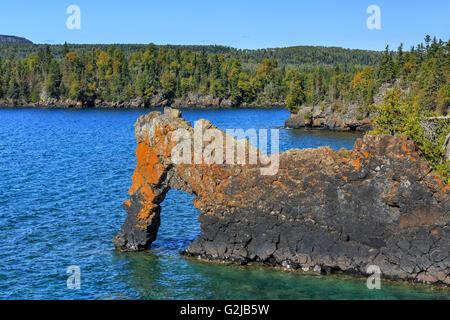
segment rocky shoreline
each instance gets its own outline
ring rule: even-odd
[[[373,120],[376,115],[374,112],[370,112],[365,108],[358,104],[349,102],[345,103],[336,101],[330,104],[324,104],[312,106],[301,106],[298,112],[291,113],[290,117],[285,122],[285,128],[292,129],[317,130],[342,131],[354,131],[364,133],[373,130]],[[385,83],[381,86],[373,98],[373,102],[375,106],[381,105],[387,91],[393,89],[394,84]]]
[[[250,104],[244,103],[237,105],[233,104],[230,99],[217,98],[209,95],[189,94],[183,98],[177,98],[172,101],[167,100],[161,95],[156,95],[146,102],[140,99],[136,99],[128,102],[108,102],[97,100],[93,102],[89,103],[79,101],[48,99],[34,103],[22,101],[8,101],[0,99],[0,108],[30,108],[53,109],[85,109],[89,108],[98,109],[150,109],[154,108],[158,109],[168,107],[179,109],[282,109],[286,108],[285,102],[278,102],[256,101]],[[371,118],[368,117],[361,120],[357,120],[358,116],[354,113],[354,107],[351,112],[344,114],[337,113],[329,106],[325,108],[318,106],[312,107],[302,107],[300,111],[296,114],[291,114],[289,118],[285,121],[285,128],[290,129],[322,130],[337,131],[350,131],[365,132],[372,129]]]
[[[156,238],[160,223],[161,203],[170,189],[182,190],[195,195],[194,206],[200,210],[201,235],[189,245],[184,254],[197,258],[245,264],[256,262],[289,269],[309,270],[326,273],[335,271],[368,275],[367,266],[374,265],[380,267],[383,278],[450,286],[450,227],[450,187],[444,184],[420,155],[414,142],[404,137],[366,135],[355,143],[354,149],[335,151],[327,147],[300,150],[295,149],[279,153],[279,171],[274,175],[261,175],[261,165],[174,164],[171,158],[172,150],[176,144],[173,132],[178,129],[185,129],[192,139],[194,128],[182,118],[179,111],[166,108],[165,113],[153,112],[138,119],[135,125],[137,148],[137,165],[130,190],[130,198],[123,205],[128,214],[122,229],[113,239],[116,249],[126,251],[147,250]],[[197,121],[206,129],[215,127],[206,120]]]
[[[291,114],[289,118],[285,121],[285,127],[291,129],[321,130],[338,131],[349,131],[366,132],[372,130],[373,127],[372,122],[372,116],[366,115],[363,117],[356,112],[357,106],[352,107],[344,113],[333,110],[332,106],[322,107],[323,106],[305,107],[301,108],[297,113]]]
[[[43,108],[66,109],[74,108],[75,109],[91,108],[106,109],[142,109],[172,107],[179,109],[200,109],[204,108],[213,109],[248,108],[269,108],[267,109],[285,108],[284,102],[278,102],[256,101],[250,104],[244,103],[237,105],[233,104],[230,99],[219,98],[208,95],[188,94],[186,97],[173,99],[173,102],[166,99],[161,95],[155,95],[149,100],[144,102],[141,98],[125,102],[111,102],[96,100],[93,102],[87,102],[67,100],[47,99],[34,103],[17,100],[13,101],[0,99],[0,108]]]

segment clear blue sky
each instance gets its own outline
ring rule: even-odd
[[[124,1],[88,0],[51,0],[27,1],[19,0],[3,1],[0,5],[0,34],[16,35],[25,37],[36,43],[115,43],[198,44],[217,44],[249,49],[301,45],[318,45],[381,50],[388,44],[395,49],[402,41],[406,48],[421,42],[426,33],[448,41],[450,33],[450,0],[369,0],[325,0],[321,1],[291,0],[242,0],[238,1],[194,0],[128,0]],[[67,7],[74,4],[81,8],[81,30],[67,30],[66,21],[69,16],[66,12]],[[366,21],[369,16],[366,12],[367,7],[374,4],[381,8],[381,30],[369,30],[366,26]]]

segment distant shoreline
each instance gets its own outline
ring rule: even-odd
[[[186,110],[221,110],[244,109],[285,109],[288,111],[285,106],[267,105],[245,105],[223,106],[213,106],[191,105],[178,106],[168,105],[146,106],[132,106],[131,104],[126,106],[112,106],[107,104],[90,106],[86,105],[82,106],[71,105],[57,104],[24,104],[20,105],[14,104],[0,104],[0,109],[59,109],[82,110],[92,109],[105,110],[142,110],[161,109],[165,107],[172,107],[177,109]]]

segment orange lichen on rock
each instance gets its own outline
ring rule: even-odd
[[[152,218],[153,212],[153,208],[154,210],[157,206],[156,204],[148,202],[145,202],[143,207],[138,213],[137,216],[138,220],[145,221]]]
[[[354,167],[357,172],[360,168],[361,166],[360,162],[361,164],[361,158],[357,158],[357,159],[352,160],[352,164]]]

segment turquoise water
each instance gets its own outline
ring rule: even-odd
[[[127,199],[133,171],[136,163],[133,124],[138,116],[149,111],[135,111],[0,109],[0,299],[374,299],[449,299],[449,289],[382,281],[382,290],[367,290],[366,279],[341,275],[325,276],[283,271],[259,266],[239,266],[202,262],[182,257],[178,254],[199,234],[198,213],[192,205],[192,196],[181,192],[171,191],[163,204],[162,223],[158,238],[149,251],[138,253],[118,253],[110,241],[126,218],[120,203]],[[185,118],[191,122],[204,117],[221,128],[273,128],[282,126],[289,112],[283,110],[194,110],[183,112]],[[357,135],[289,130],[280,130],[280,150],[330,145],[335,149],[352,147]],[[75,264],[81,268],[81,290],[68,290],[66,268]]]

